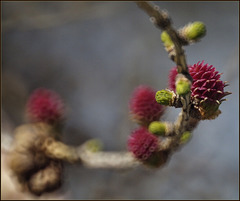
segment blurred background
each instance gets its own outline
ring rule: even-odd
[[[27,121],[24,114],[26,100],[31,92],[38,87],[45,87],[56,91],[62,96],[68,107],[66,122],[63,135],[63,141],[70,145],[78,145],[91,138],[98,138],[102,140],[105,150],[111,151],[126,150],[126,144],[129,134],[137,125],[129,120],[128,107],[128,102],[134,88],[141,84],[148,85],[157,90],[167,87],[169,70],[175,65],[169,59],[160,40],[160,31],[150,21],[147,15],[133,2],[2,2],[2,117],[1,148],[7,150],[12,138],[14,128]],[[168,164],[161,169],[153,170],[142,167],[123,171],[100,169],[87,169],[78,164],[65,164],[64,183],[61,193],[68,199],[226,199],[238,199],[239,193],[239,16],[239,2],[166,2],[154,2],[169,12],[175,28],[179,28],[192,21],[201,21],[205,23],[207,28],[207,35],[198,43],[185,48],[188,64],[193,64],[203,60],[212,65],[222,74],[222,81],[228,81],[230,85],[225,89],[232,92],[227,101],[220,106],[222,113],[217,119],[209,121],[202,121],[194,132],[191,141],[179,151],[174,154]],[[163,117],[164,120],[174,121],[179,113],[179,109],[170,108]]]

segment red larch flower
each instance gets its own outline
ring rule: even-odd
[[[177,74],[178,74],[177,69],[177,67],[173,67],[169,72],[169,79],[168,80],[169,84],[168,82],[169,87],[168,85],[169,89],[170,89],[174,91],[175,91],[176,87],[175,83]]]
[[[158,150],[158,138],[149,132],[147,128],[143,127],[141,127],[133,131],[128,141],[128,150],[132,152],[136,158],[137,158],[144,161],[145,160],[147,160],[152,154]]]
[[[134,91],[129,103],[130,112],[132,116],[132,118],[142,125],[147,126],[153,121],[157,121],[163,113],[164,111],[164,106],[161,105],[156,102],[155,96],[156,90],[155,92],[152,88],[145,86],[138,86]]]
[[[59,95],[53,91],[47,89],[41,88],[39,88],[34,91],[30,96],[27,103],[27,114],[31,121],[36,122],[40,121],[51,124],[59,123],[63,118],[64,114],[64,105]]]
[[[222,81],[220,79],[221,74],[217,71],[216,71],[214,66],[213,68],[213,65],[204,64],[204,61],[200,62],[202,63],[198,62],[199,63],[193,65],[189,68],[189,72],[193,79],[192,87],[191,88],[193,97],[202,100],[207,100],[214,103],[215,102],[219,103],[225,95],[227,95],[224,91],[224,87],[227,85]]]
[[[220,78],[221,74],[212,66],[214,65],[204,64],[204,61],[200,62],[189,67],[189,72],[192,78],[193,78],[193,82],[191,88],[191,95],[196,108],[197,107],[202,115],[202,119],[211,119],[216,117],[220,112],[218,108],[222,101],[224,101],[223,97],[231,93],[229,92],[224,92],[224,87],[227,86],[226,82],[221,81]],[[177,73],[177,67],[170,70],[169,77],[169,88],[175,91],[175,81]]]

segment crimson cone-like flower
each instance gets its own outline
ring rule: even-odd
[[[212,119],[216,117],[221,112],[217,109],[223,100],[225,99],[222,98],[230,93],[228,92],[224,92],[224,87],[227,86],[225,82],[221,81],[220,78],[221,74],[217,71],[215,69],[212,65],[206,64],[205,65],[203,60],[200,64],[200,62],[189,67],[189,72],[193,79],[193,82],[191,88],[191,95],[197,109],[200,111],[202,120],[203,119]],[[169,87],[173,90],[175,91],[175,81],[177,73],[177,68],[175,67],[170,71],[169,78]]]
[[[61,99],[58,94],[53,91],[47,89],[41,88],[39,88],[34,91],[29,98],[27,104],[27,113],[31,121],[36,122],[41,121],[53,125],[60,122],[63,118],[64,114],[64,105]]]
[[[163,113],[164,111],[164,106],[161,105],[157,103],[155,97],[156,91],[155,91],[149,87],[145,86],[139,86],[134,91],[129,103],[130,112],[132,116],[132,118],[142,125],[147,126],[153,121],[157,121]]]
[[[133,131],[128,141],[128,150],[132,152],[136,158],[137,158],[143,161],[147,160],[149,157],[153,155],[153,153],[157,151],[158,147],[158,138],[149,132],[147,128],[143,127],[141,127]]]
[[[189,68],[190,75],[191,75],[193,79],[193,83],[191,88],[192,92],[192,96],[201,100],[207,100],[211,102],[216,102],[221,101],[222,98],[226,95],[224,92],[225,83],[219,79],[221,74],[217,71],[215,69],[212,65],[204,64],[203,60],[202,63],[198,62],[199,63],[195,64]]]
[[[169,83],[168,85],[169,89],[170,89],[174,91],[175,91],[176,87],[175,83],[177,74],[178,74],[177,69],[177,67],[174,67],[170,70],[169,75],[169,81],[168,79]]]

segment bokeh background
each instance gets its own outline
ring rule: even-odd
[[[55,90],[62,96],[68,107],[68,111],[63,136],[64,142],[71,145],[78,145],[91,138],[98,138],[102,140],[105,150],[126,150],[126,142],[131,131],[137,126],[129,119],[128,108],[128,100],[134,88],[141,84],[148,85],[159,90],[167,87],[169,69],[175,65],[168,57],[160,40],[160,31],[150,21],[147,15],[133,2],[2,2],[2,8],[2,147],[7,147],[15,127],[26,122],[24,113],[26,101],[29,95],[35,88],[43,87]],[[173,21],[175,28],[179,28],[192,21],[203,21],[207,28],[207,35],[198,43],[185,48],[188,65],[204,60],[216,67],[219,72],[223,73],[222,80],[228,81],[230,85],[225,89],[234,93],[228,97],[228,102],[223,102],[220,108],[222,113],[217,119],[210,121],[202,121],[194,132],[193,137],[190,142],[179,151],[174,154],[168,164],[161,169],[153,170],[143,167],[122,171],[99,169],[87,169],[78,164],[70,165],[65,163],[65,174],[62,192],[68,199],[221,199],[238,199],[239,193],[239,20],[239,2],[166,2],[154,2],[168,11]],[[170,108],[163,117],[164,120],[174,121],[179,113],[179,109]]]

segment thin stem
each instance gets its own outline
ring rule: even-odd
[[[85,166],[91,168],[100,168],[121,169],[125,169],[129,168],[134,167],[140,164],[133,155],[132,153],[128,152],[114,152],[98,151],[94,151],[94,147],[89,145],[92,140],[88,141],[81,145],[77,147],[73,147],[65,144],[59,141],[57,141],[53,138],[47,137],[43,144],[42,149],[48,157],[55,159],[59,159],[73,163],[74,162],[81,162]]]
[[[126,169],[135,167],[141,164],[130,152],[93,152],[81,149],[78,152],[79,157],[84,166],[88,167],[89,168],[99,168],[118,169]]]
[[[158,28],[167,32],[171,38],[173,42],[175,47],[176,55],[174,58],[174,60],[178,67],[178,73],[182,73],[183,74],[191,81],[193,80],[189,74],[185,56],[184,51],[182,48],[181,41],[176,30],[171,26],[171,21],[169,17],[166,12],[162,11],[158,6],[153,5],[148,2],[136,2],[139,7],[143,10],[151,17],[152,21],[156,26]]]
[[[172,27],[170,18],[169,17],[166,12],[162,11],[159,7],[149,3],[150,2],[136,2],[138,6],[148,14],[152,20],[152,21],[156,26],[158,28],[167,32],[171,39],[174,44],[174,48],[175,54],[173,58],[173,61],[177,64],[178,74],[176,82],[182,77],[184,76],[186,78],[192,83],[192,78],[189,73],[185,55],[182,46],[181,40],[176,30]],[[183,133],[185,131],[186,131],[189,126],[191,103],[191,92],[190,92],[185,95],[181,97],[182,106],[182,110],[174,124],[174,130],[177,137],[174,141],[178,141]]]

